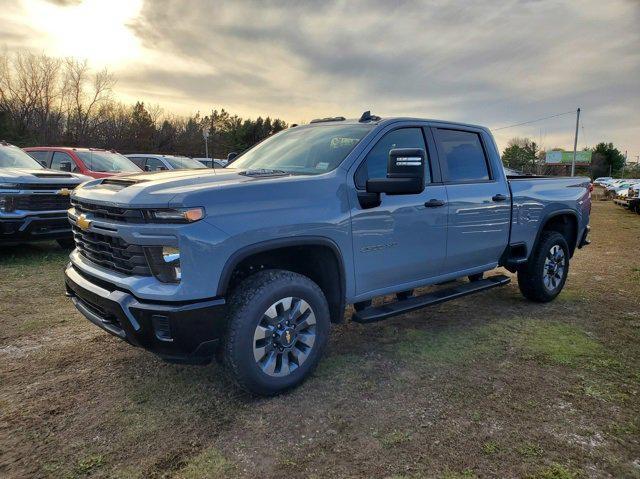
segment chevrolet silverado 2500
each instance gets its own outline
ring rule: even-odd
[[[0,244],[19,243],[41,240],[57,240],[63,248],[73,245],[71,229],[67,217],[71,189],[90,178],[80,175],[47,170],[22,150],[5,142],[0,142]]]
[[[588,243],[591,186],[588,178],[506,177],[496,145],[488,128],[458,123],[408,118],[382,119],[367,112],[360,119],[326,118],[280,132],[242,154],[225,169],[169,171],[94,180],[73,191],[69,215],[77,246],[66,269],[66,290],[79,311],[92,322],[112,334],[174,362],[206,363],[218,355],[240,386],[256,394],[274,394],[299,384],[316,366],[326,346],[330,324],[342,321],[346,304],[354,304],[353,322],[367,323],[506,284],[510,277],[500,274],[484,277],[484,273],[500,266],[517,273],[520,290],[527,298],[541,303],[553,300],[564,287],[573,253]],[[415,294],[414,289],[462,278],[469,278],[424,294]],[[396,301],[372,306],[373,298],[393,294]]]

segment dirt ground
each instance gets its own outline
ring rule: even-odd
[[[640,217],[607,202],[594,203],[592,245],[576,253],[565,290],[553,303],[542,305],[524,301],[515,281],[508,286],[366,327],[350,322],[333,327],[329,351],[315,375],[298,389],[274,399],[255,399],[236,390],[216,364],[203,367],[169,365],[102,332],[83,318],[63,295],[62,270],[67,254],[52,244],[0,249],[0,477],[218,478],[223,477],[440,477],[444,478],[511,477],[558,479],[589,477],[640,477]]]

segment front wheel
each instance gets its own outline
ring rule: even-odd
[[[258,395],[273,395],[296,386],[309,376],[317,365],[326,347],[330,327],[329,310],[325,296],[319,286],[304,275],[282,270],[266,270],[253,275],[241,283],[232,296],[229,307],[229,324],[224,346],[224,361],[232,377],[241,388]]]
[[[550,302],[562,291],[569,272],[569,249],[564,236],[557,232],[551,231],[543,232],[537,245],[525,266],[518,270],[518,282],[521,293],[530,300],[538,302]]]

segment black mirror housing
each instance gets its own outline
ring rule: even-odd
[[[232,152],[227,155],[227,161],[230,162],[234,160],[238,155],[238,153],[236,152]]]
[[[65,161],[64,161],[60,163],[60,171],[69,172],[71,172],[71,162]]]
[[[409,194],[418,194],[424,191],[425,185],[424,181],[426,153],[423,149],[415,148],[399,148],[390,150],[387,168],[387,177],[378,179],[377,178],[367,180],[366,187],[367,192],[372,193],[385,193],[390,195]]]

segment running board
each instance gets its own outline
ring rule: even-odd
[[[352,321],[359,323],[371,323],[387,319],[397,315],[404,314],[419,309],[490,289],[510,283],[510,278],[505,275],[496,275],[482,280],[461,284],[452,288],[444,289],[418,296],[413,296],[404,300],[401,300],[376,307],[372,306],[366,308],[353,314]]]

